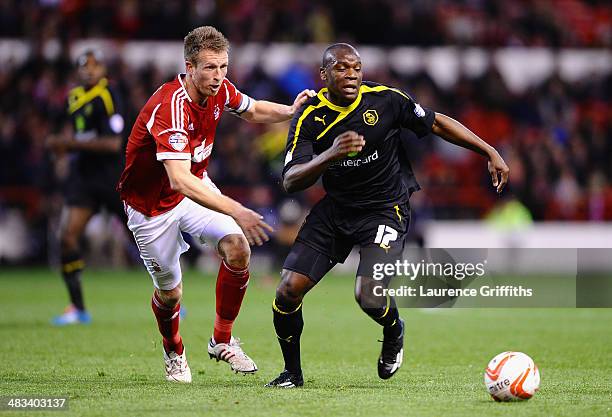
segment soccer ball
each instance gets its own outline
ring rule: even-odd
[[[520,352],[507,351],[499,354],[490,361],[484,373],[484,383],[489,393],[495,401],[517,401],[526,400],[532,397],[539,388],[540,382],[540,375],[537,366],[529,356]]]

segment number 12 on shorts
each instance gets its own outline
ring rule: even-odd
[[[379,244],[379,246],[387,251],[390,247],[389,243],[396,240],[398,237],[398,232],[390,226],[384,225],[379,225],[378,227],[377,234],[375,238],[374,243]]]

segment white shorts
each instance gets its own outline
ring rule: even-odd
[[[232,217],[204,207],[185,197],[178,205],[168,212],[152,217],[147,217],[126,204],[126,211],[128,218],[127,226],[132,232],[144,263],[153,281],[155,287],[162,290],[172,290],[180,283],[182,278],[179,260],[180,255],[188,250],[189,246],[182,237],[181,232],[185,232],[204,243],[218,250],[218,243],[224,237],[230,234],[243,234],[242,230]],[[220,193],[216,187],[206,175],[203,180],[206,185]]]

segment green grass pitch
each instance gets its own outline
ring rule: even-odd
[[[404,367],[389,381],[379,380],[375,372],[382,331],[360,311],[352,296],[353,278],[330,275],[307,296],[304,306],[305,328],[302,338],[303,363],[306,385],[300,390],[278,390],[263,388],[283,367],[271,320],[271,305],[275,283],[253,278],[234,332],[243,339],[245,351],[255,359],[260,369],[254,376],[233,375],[226,364],[209,360],[206,349],[214,317],[214,278],[191,271],[184,275],[184,303],[189,314],[181,326],[194,382],[187,386],[167,383],[164,379],[160,340],[150,308],[151,282],[144,271],[86,271],[84,275],[86,299],[95,320],[90,326],[52,328],[48,320],[64,307],[66,296],[59,276],[50,270],[20,270],[3,268],[0,279],[3,295],[0,307],[0,396],[24,395],[69,396],[68,412],[35,412],[36,416],[176,415],[237,416],[513,416],[612,416],[612,309],[499,309],[401,310],[407,325]],[[518,350],[528,353],[539,364],[542,380],[541,389],[532,400],[522,403],[494,403],[483,386],[483,368],[494,355],[505,350]],[[6,411],[1,415],[25,415],[29,413]]]

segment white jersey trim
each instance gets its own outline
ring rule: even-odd
[[[179,73],[177,77],[180,84],[189,102],[192,102],[192,100],[187,92],[187,91],[184,85],[182,78],[183,75],[187,75],[184,73]]]
[[[185,130],[181,129],[169,128],[170,129],[166,129],[160,132],[158,135],[161,135],[168,132],[179,132],[185,134],[187,137],[188,135],[188,134]]]
[[[189,160],[191,159],[191,155],[190,153],[178,152],[163,152],[159,153],[156,153],[156,157],[158,161],[169,160]]]
[[[156,113],[159,108],[161,105],[161,103],[159,103],[154,109],[149,120],[146,125],[147,129],[150,134],[152,134],[151,129],[153,127]]]
[[[224,81],[225,81],[224,85],[226,93],[226,99],[224,107],[230,112],[236,115],[240,115],[251,108],[254,102],[254,100],[247,95],[239,91],[233,83],[225,77]],[[242,96],[241,102],[237,108],[233,108],[229,106],[230,99],[229,95],[229,91],[226,84],[230,84],[236,93]]]
[[[254,100],[250,98],[250,97],[243,93],[239,93],[242,95],[242,100],[240,104],[237,109],[234,109],[226,105],[225,107],[227,108],[229,112],[238,115],[240,115],[246,111],[247,111],[252,107]]]
[[[185,89],[179,88],[173,94],[171,102],[172,127],[177,130],[184,130],[184,101],[186,97]]]

